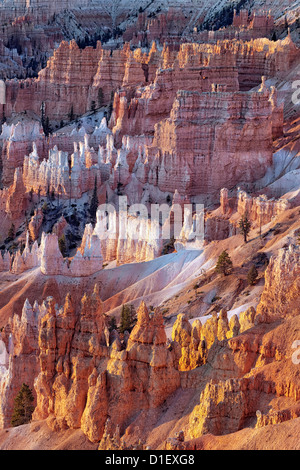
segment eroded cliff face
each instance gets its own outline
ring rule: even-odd
[[[35,386],[37,405],[34,414],[34,419],[46,419],[52,429],[81,428],[92,442],[100,442],[108,417],[111,429],[124,431],[138,412],[145,410],[158,408],[180,385],[180,377],[176,365],[174,353],[168,346],[161,314],[158,312],[150,316],[146,305],[142,302],[137,313],[137,323],[130,335],[121,340],[116,331],[109,333],[107,316],[102,312],[102,304],[96,289],[91,296],[84,295],[78,313],[69,294],[62,309],[57,310],[54,298],[48,298],[41,307],[35,306],[34,309],[26,302],[21,320],[16,316],[12,324],[6,328],[6,342],[15,342],[14,353],[10,344],[9,365],[1,380],[2,393],[1,397],[2,425],[8,425],[12,410],[13,398],[22,381]],[[32,366],[27,368],[24,363],[31,359]],[[22,375],[20,368],[23,362]]]
[[[39,307],[36,302],[32,308],[27,300],[20,318],[16,315],[2,333],[1,360],[1,426],[9,425],[14,396],[22,383],[26,382],[35,389],[36,405],[33,419],[46,420],[51,429],[81,429],[91,442],[98,443],[100,449],[123,448],[134,439],[142,439],[145,446],[153,431],[150,425],[141,437],[136,427],[143,416],[156,416],[154,423],[165,411],[163,405],[167,399],[170,406],[175,406],[176,399],[174,393],[198,397],[198,404],[191,407],[185,420],[183,439],[166,443],[167,448],[189,448],[189,439],[198,439],[205,434],[221,435],[235,432],[246,426],[259,427],[294,419],[300,414],[297,406],[300,390],[297,361],[293,357],[299,324],[298,306],[299,290],[294,291],[293,287],[297,281],[298,249],[290,247],[279,252],[266,271],[266,282],[261,301],[256,310],[252,307],[238,315],[228,316],[224,309],[208,318],[192,322],[184,315],[179,315],[173,327],[172,340],[167,340],[163,317],[158,308],[151,314],[143,301],[137,311],[137,322],[131,333],[122,335],[108,329],[108,319],[103,310],[97,287],[91,295],[83,295],[79,309],[74,305],[71,296],[67,295],[64,306],[59,308],[51,296]],[[285,298],[284,309],[274,313],[273,304],[268,299],[273,291],[280,301]]]
[[[265,276],[266,285],[259,304],[257,308],[257,319],[262,322],[271,322],[291,316],[297,316],[300,310],[299,301],[299,263],[300,251],[298,246],[290,245],[288,249],[282,248],[276,257],[271,257]]]
[[[7,325],[2,333],[2,338],[3,348],[8,351],[6,360],[2,367],[0,381],[0,388],[1,392],[0,397],[0,423],[3,428],[10,427],[10,423],[14,406],[14,400],[20,389],[23,383],[27,383],[32,389],[34,379],[39,371],[38,348],[38,320],[40,313],[37,303],[32,307],[29,302],[25,302],[21,316],[15,314]],[[36,405],[36,396],[34,403]]]
[[[169,118],[156,126],[153,145],[149,152],[153,159],[153,167],[158,166],[158,177],[155,182],[156,176],[153,168],[151,182],[173,193],[177,188],[179,193],[191,196],[202,194],[212,194],[221,189],[228,178],[226,170],[230,171],[230,180],[234,185],[241,181],[253,181],[265,174],[266,169],[270,165],[272,156],[272,113],[269,101],[269,95],[267,91],[256,94],[230,93],[214,91],[210,93],[186,92],[178,92]],[[254,135],[259,147],[252,151],[250,142]],[[184,167],[184,176],[181,172]]]
[[[46,67],[40,71],[37,79],[28,79],[20,83],[13,80],[7,82],[7,93],[6,116],[26,110],[34,112],[37,116],[41,116],[41,105],[43,104],[45,117],[55,122],[68,119],[69,116],[79,116],[95,107],[99,107],[109,104],[115,91],[122,86],[129,87],[142,85],[146,83],[146,74],[147,80],[152,78],[155,72],[150,70],[154,60],[155,50],[150,50],[149,57],[138,50],[131,53],[129,44],[124,45],[122,49],[112,51],[103,49],[99,41],[96,48],[90,47],[81,50],[74,40],[70,42],[62,41],[60,45],[49,60]],[[144,73],[147,67],[148,73]]]
[[[222,240],[235,235],[240,232],[239,223],[242,217],[246,215],[251,225],[251,229],[257,229],[261,232],[263,227],[275,221],[287,211],[293,208],[294,202],[286,197],[277,199],[273,198],[268,198],[265,194],[255,195],[251,195],[239,188],[230,195],[228,189],[222,188],[220,192],[220,206],[216,209],[207,213],[205,219],[205,239],[208,243],[213,240]]]
[[[189,434],[191,438],[197,438],[206,433],[217,435],[235,432],[247,425],[259,427],[296,418],[299,412],[297,403],[299,399],[300,387],[298,376],[298,361],[294,359],[299,319],[299,290],[297,286],[298,276],[297,272],[299,248],[291,246],[279,251],[278,255],[271,260],[265,275],[266,284],[258,307],[245,312],[240,316],[240,334],[231,338],[214,356],[209,355],[208,359],[217,373],[211,382],[207,383],[200,396],[200,404],[195,407],[189,418]],[[226,363],[234,374],[230,379],[220,380],[219,372],[227,370]],[[227,363],[228,355],[231,359]]]
[[[277,158],[298,178],[297,144],[298,114],[283,102],[298,71],[299,52],[289,32],[284,40],[268,40],[276,25],[271,13],[248,14],[246,9],[234,14],[233,25],[217,31],[197,31],[197,26],[217,20],[214,14],[207,17],[207,6],[193,14],[170,8],[169,12],[143,11],[128,27],[128,18],[120,14],[125,31],[122,42],[117,29],[108,44],[98,42],[97,21],[108,37],[114,20],[94,7],[97,2],[53,2],[19,0],[12,12],[23,15],[11,21],[9,14],[0,36],[0,73],[6,80],[6,104],[1,106],[2,132],[0,139],[0,214],[1,218],[0,295],[1,319],[15,313],[0,333],[0,427],[9,427],[15,398],[23,382],[34,390],[34,420],[45,420],[53,431],[78,429],[102,450],[147,446],[191,449],[203,435],[220,435],[277,424],[300,416],[298,362],[293,354],[299,339],[299,247],[289,244],[298,234],[295,219],[298,190],[287,194],[278,183],[278,199],[272,199],[272,188],[263,188],[264,181],[280,178]],[[121,194],[129,204],[166,204],[171,210],[165,223],[175,221],[175,208],[200,201],[210,205],[204,214],[205,242],[194,237],[192,227],[203,217],[189,210],[178,239],[162,241],[163,224],[152,225],[148,214],[127,214],[122,221],[128,230],[124,239],[116,220],[118,213],[108,215],[99,209],[95,225],[95,192],[99,203],[115,203]],[[110,315],[119,315],[123,302],[140,303],[135,324],[130,333],[110,329]],[[213,272],[219,251],[228,246],[236,264],[232,280],[222,279]],[[246,288],[246,269],[257,256],[262,263],[271,257],[263,279],[261,264],[257,285]],[[255,237],[242,247],[238,239],[239,220],[247,212]],[[291,209],[284,222],[294,231],[281,237],[273,223]],[[67,258],[58,241],[63,234],[71,241]],[[5,240],[11,223],[16,232]],[[283,155],[273,155],[274,148],[283,150]],[[167,262],[157,257],[170,252]],[[285,157],[289,148],[294,152],[291,159]],[[174,432],[177,439],[164,442]],[[142,299],[157,306],[148,308]],[[220,192],[220,208],[215,206]],[[38,300],[33,305],[33,290]],[[36,28],[39,21],[48,23]]]

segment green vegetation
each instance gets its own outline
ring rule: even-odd
[[[244,236],[244,241],[246,244],[248,240],[248,236],[251,229],[251,223],[248,217],[248,215],[246,212],[242,217],[239,222],[240,233]]]
[[[109,331],[111,332],[115,330],[117,330],[117,324],[115,316],[111,316],[113,317],[110,317],[109,322]]]
[[[12,241],[15,237],[15,226],[12,222],[12,224],[8,232],[7,242],[8,241]]]
[[[64,234],[59,238],[58,242],[59,248],[61,252],[63,257],[66,257],[67,249],[67,247],[66,238]]]
[[[136,312],[133,305],[128,305],[126,304],[122,306],[121,318],[120,322],[119,331],[122,335],[126,332],[125,331],[131,332],[136,322]]]
[[[93,195],[91,200],[89,212],[90,212],[91,219],[93,223],[94,225],[96,221],[96,216],[99,203],[98,199],[97,190],[98,183],[97,180],[97,176],[95,176],[95,180],[94,187]]]
[[[32,414],[34,410],[33,401],[34,403],[34,398],[31,390],[27,384],[23,384],[19,392],[14,401],[14,407],[11,422],[11,426],[15,427],[26,424],[30,422],[32,418]]]
[[[258,275],[258,272],[255,265],[252,265],[252,266],[249,271],[247,276],[248,284],[252,286],[256,283]]]
[[[231,259],[229,255],[226,250],[224,250],[219,257],[217,263],[215,270],[218,274],[222,274],[225,276],[229,275],[232,271],[233,267],[233,264]]]

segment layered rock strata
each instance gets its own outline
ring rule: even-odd
[[[115,330],[110,336],[107,325],[107,317],[103,314],[101,301],[96,288],[93,294],[82,298],[80,310],[76,311],[69,294],[62,309],[58,310],[53,298],[48,298],[41,307],[35,306],[33,310],[27,301],[25,304],[21,321],[15,316],[13,327],[8,326],[6,332],[16,341],[26,326],[28,347],[21,340],[13,358],[11,348],[9,352],[10,368],[26,358],[34,359],[34,367],[26,369],[17,379],[12,369],[1,377],[2,394],[2,419],[5,414],[5,425],[11,412],[8,396],[12,399],[22,380],[31,385],[34,381],[37,403],[33,419],[46,419],[50,427],[55,430],[68,428],[75,429],[81,428],[91,442],[100,442],[108,425],[115,432],[117,428],[123,433],[139,411],[158,408],[180,385],[180,378],[174,362],[174,354],[168,349],[162,316],[157,312],[151,317],[145,304],[141,304],[137,314],[137,323],[126,343],[122,342]]]
[[[272,160],[272,110],[269,100],[269,94],[267,90],[256,93],[235,93],[221,92],[215,91],[209,93],[187,92],[178,92],[169,118],[156,125],[153,146],[148,149],[150,168],[147,181],[160,188],[174,193],[176,189],[182,194],[193,196],[201,194],[211,194],[221,191],[229,177],[226,173],[226,168],[230,173],[230,180],[233,186],[241,181],[251,182],[264,175]],[[255,150],[251,145],[255,134]]]

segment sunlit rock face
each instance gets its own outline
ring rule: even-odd
[[[220,191],[229,178],[233,185],[241,181],[251,182],[264,175],[272,159],[272,109],[270,104],[268,91],[253,93],[231,93],[214,89],[211,93],[185,92],[178,93],[169,118],[156,125],[153,146],[148,149],[149,155],[149,160],[153,162],[149,181],[160,188],[172,192],[176,189],[182,194],[193,196],[201,194],[212,194]]]
[[[265,274],[265,288],[259,304],[257,308],[257,320],[264,322],[272,322],[288,316],[294,316],[299,314],[299,267],[300,251],[299,246],[289,245],[289,247],[280,249],[277,256],[272,256]]]
[[[43,196],[52,191],[63,198],[79,198],[86,192],[93,190],[96,180],[100,187],[101,184],[101,175],[98,163],[98,156],[93,149],[89,148],[87,135],[84,142],[74,143],[74,151],[71,156],[71,162],[69,162],[69,153],[60,151],[57,146],[50,150],[48,158],[41,161],[35,143],[33,145],[33,150],[29,155],[24,157],[23,172],[23,180],[28,192],[33,191]]]
[[[114,25],[113,12],[104,12],[110,0],[53,0],[1,0],[0,75],[0,94],[5,89],[5,102],[0,109],[0,429],[10,427],[15,397],[25,382],[34,394],[33,424],[15,431],[0,431],[0,444],[26,432],[26,443],[39,447],[38,434],[47,423],[51,443],[62,431],[73,435],[60,445],[68,447],[75,437],[102,450],[141,449],[146,440],[152,448],[193,449],[214,445],[216,436],[230,435],[227,444],[247,446],[254,435],[255,446],[265,445],[259,434],[261,428],[300,418],[299,364],[296,360],[299,328],[299,184],[298,141],[299,111],[290,94],[299,77],[299,50],[295,44],[298,26],[296,6],[283,12],[289,0],[265,2],[273,11],[254,11],[256,3],[233,14],[233,24],[215,31],[218,21],[226,23],[232,5],[222,3],[173,0],[169,10],[157,0],[136,5],[112,0],[115,7],[126,7]],[[215,269],[225,249],[234,264],[228,277]],[[246,213],[252,227],[246,244],[240,232],[240,219]],[[270,428],[266,445],[272,446],[278,428]],[[289,430],[284,445],[295,433]],[[174,432],[176,439],[163,443]],[[124,314],[131,316],[124,328]],[[150,211],[158,207],[158,218]],[[37,433],[33,444],[29,433]],[[241,438],[232,436],[242,430]]]
[[[43,135],[43,130],[37,121],[25,120],[24,121],[20,121],[16,124],[7,125],[5,122],[2,128],[2,132],[0,138],[1,155],[3,164],[2,182],[4,186],[9,186],[13,181],[14,172],[17,167],[23,167],[24,156],[32,150],[33,141],[37,143],[35,145],[40,148]]]
[[[94,232],[100,239],[104,262],[108,262],[114,260],[119,264],[148,261],[160,256],[163,247],[162,232],[158,224],[148,218],[148,214],[145,216],[131,216],[126,213],[113,211],[106,216],[100,207],[97,213],[97,221]]]
[[[0,428],[9,427],[14,406],[14,400],[23,383],[28,384],[33,390],[33,382],[39,371],[39,362],[37,353],[38,349],[38,318],[40,314],[40,309],[37,304],[32,307],[27,299],[24,305],[21,316],[16,314],[11,318],[2,335],[3,340],[0,340],[0,391]]]
[[[174,365],[174,355],[167,347],[162,317],[158,312],[151,319],[146,305],[142,303],[137,313],[137,323],[128,339],[127,346],[121,343],[117,331],[110,337],[107,325],[107,319],[102,311],[101,301],[96,291],[90,296],[86,295],[82,298],[80,311],[76,312],[71,297],[67,296],[64,306],[59,312],[56,308],[54,299],[50,298],[45,302],[38,332],[38,342],[40,365],[40,370],[35,381],[35,388],[37,396],[37,406],[34,413],[35,420],[48,418],[49,425],[56,430],[68,427],[72,429],[81,428],[92,442],[100,442],[108,417],[113,428],[122,428],[138,411],[157,408],[180,384],[179,374]],[[138,385],[143,377],[143,388]]]

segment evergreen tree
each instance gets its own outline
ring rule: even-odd
[[[29,423],[32,418],[32,414],[34,410],[33,401],[34,403],[34,398],[31,390],[27,384],[23,384],[19,392],[14,401],[14,407],[11,421],[11,425],[14,427]]]
[[[15,237],[15,226],[12,222],[12,224],[8,232],[8,237],[9,241],[13,240]]]
[[[59,248],[61,252],[63,257],[66,257],[67,246],[66,243],[66,238],[64,234],[59,238],[58,242]]]
[[[255,265],[252,265],[252,266],[249,271],[247,276],[248,284],[252,286],[255,284],[258,276],[258,272]]]
[[[112,332],[113,330],[117,330],[117,324],[115,316],[112,316],[109,320],[109,331]]]
[[[113,110],[114,96],[114,92],[111,92],[111,98],[108,108],[106,117],[107,121],[107,123],[110,121]]]
[[[72,122],[75,118],[74,112],[74,108],[73,104],[72,104],[68,117],[69,117],[69,121]]]
[[[96,102],[93,100],[91,103],[91,111],[94,113],[96,109]]]
[[[133,305],[123,305],[122,308],[120,325],[119,329],[120,333],[124,334],[125,330],[126,331],[130,332],[133,328],[134,325],[136,321],[136,313],[134,308]]]
[[[98,199],[97,190],[97,185],[98,187],[97,180],[97,176],[95,176],[95,179],[94,190],[90,205],[90,215],[93,223],[97,222],[96,221],[96,216],[99,203]]]
[[[248,236],[251,229],[251,223],[249,219],[248,220],[248,215],[249,214],[245,213],[239,222],[240,233],[244,236],[244,241],[246,244],[248,240]]]
[[[101,88],[99,88],[98,93],[98,107],[101,108],[103,106],[104,102],[104,98],[103,89]]]
[[[42,211],[44,215],[46,215],[49,209],[49,207],[47,203],[48,202],[44,202],[43,206],[42,207]]]
[[[224,250],[219,257],[215,269],[216,272],[225,276],[231,273],[232,272],[233,264],[231,259],[229,255],[226,250]]]
[[[45,136],[48,137],[51,132],[51,129],[49,117],[48,118],[48,115],[46,119],[43,127],[44,129]]]

